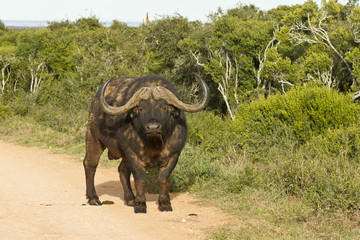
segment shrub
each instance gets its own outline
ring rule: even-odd
[[[360,165],[360,137],[359,106],[353,103],[350,97],[324,87],[309,86],[307,87],[298,87],[290,91],[285,95],[276,95],[247,104],[241,105],[234,128],[241,142],[239,152],[246,153],[249,160],[238,172],[233,172],[233,176],[228,179],[230,192],[240,192],[245,187],[260,188],[265,189],[271,185],[275,185],[286,194],[300,198],[318,210],[353,209],[358,209],[360,200],[360,176],[358,172]]]
[[[5,102],[13,114],[21,116],[25,116],[30,113],[30,111],[34,108],[36,108],[35,103],[36,105],[36,96],[32,94],[29,94],[24,92],[20,92],[15,96],[13,96],[6,101]]]
[[[311,85],[304,87],[297,87],[288,92],[286,95],[276,95],[272,96],[267,99],[263,98],[248,104],[244,104],[240,106],[237,116],[236,125],[239,132],[246,141],[242,144],[248,143],[257,146],[264,145],[265,140],[264,136],[270,136],[277,135],[278,138],[292,136],[301,144],[311,139],[311,137],[316,136],[325,132],[329,129],[335,129],[343,126],[345,127],[354,122],[360,110],[352,102],[351,98],[345,95],[340,94],[334,90],[331,90],[325,87],[319,87]]]
[[[8,106],[3,106],[5,105],[0,104],[0,119],[4,119],[6,116],[10,114],[10,111]]]
[[[237,135],[234,128],[233,124],[231,120],[227,118],[223,119],[221,116],[217,115],[213,112],[208,112],[204,111],[191,115],[187,115],[188,125],[188,142],[201,147],[203,150],[212,152],[212,153],[221,151],[221,153],[226,152],[227,146],[237,144]]]
[[[171,191],[195,190],[203,184],[215,181],[223,176],[221,165],[216,160],[211,158],[211,155],[207,152],[201,150],[197,147],[187,144],[184,149],[179,159],[178,163],[171,176]]]
[[[246,165],[243,170],[239,171],[236,175],[230,175],[227,180],[227,190],[232,193],[239,193],[246,187],[255,188],[259,188],[261,185],[261,181],[262,181],[260,173],[251,165]]]

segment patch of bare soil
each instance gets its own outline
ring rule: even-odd
[[[188,194],[171,194],[173,212],[158,212],[156,201],[157,195],[147,194],[147,214],[134,214],[133,208],[125,206],[122,199],[123,191],[118,176],[117,169],[98,168],[95,179],[96,188],[101,201],[114,201],[112,205],[92,206],[86,205],[85,192],[85,179],[83,167],[81,162],[68,155],[53,154],[49,151],[37,148],[20,146],[0,141],[0,239],[5,240],[24,239],[28,240],[35,239],[70,239],[74,240],[81,239],[128,239],[156,240],[165,239],[204,239],[206,230],[225,224],[231,220],[229,216],[214,207],[202,206],[193,202],[196,200]]]

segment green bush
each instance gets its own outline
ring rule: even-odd
[[[235,131],[234,126],[232,122],[229,118],[223,118],[213,112],[208,112],[204,111],[195,114],[187,115],[188,125],[188,142],[201,147],[203,150],[208,151],[212,153],[219,152],[217,153],[222,154],[228,150],[227,148],[231,145],[237,144],[237,135]]]
[[[232,193],[239,193],[246,187],[255,188],[259,188],[261,185],[261,181],[262,181],[260,173],[253,167],[255,166],[247,165],[246,164],[245,168],[235,175],[230,175],[227,180],[227,190]]]
[[[25,116],[31,112],[31,110],[37,107],[36,104],[36,95],[23,92],[19,92],[16,96],[8,97],[9,98],[5,100],[6,107],[7,105],[13,114],[21,116]]]
[[[309,140],[313,137],[323,133],[329,129],[335,129],[343,126],[346,127],[353,123],[359,114],[359,109],[352,103],[352,99],[348,96],[340,94],[334,90],[331,90],[325,87],[320,87],[313,85],[303,87],[297,87],[288,92],[284,95],[276,95],[272,96],[267,99],[263,98],[248,104],[244,104],[240,106],[237,116],[236,125],[244,140],[243,144],[248,143],[259,146],[265,142],[266,137],[274,135],[278,135],[278,137],[284,137],[293,136],[299,143],[303,143]]]
[[[184,149],[179,159],[178,163],[171,176],[171,191],[189,191],[199,189],[202,184],[211,183],[219,179],[223,176],[221,165],[214,159],[212,159],[208,152],[202,150],[197,147],[187,144]]]
[[[237,161],[233,162],[233,167],[229,167],[225,179],[228,184],[224,189],[233,193],[240,193],[245,187],[266,189],[270,186],[275,186],[288,195],[297,197],[308,203],[316,210],[355,209],[360,208],[360,176],[358,172],[360,165],[360,137],[359,106],[353,103],[350,97],[324,87],[309,86],[295,88],[284,95],[276,95],[247,104],[241,105],[237,114],[237,119],[231,129],[236,131],[232,133],[240,143],[236,145]],[[221,139],[225,143],[229,143],[229,139]],[[243,161],[246,154],[245,162],[240,165],[239,161]]]
[[[360,167],[360,124],[358,122],[346,128],[341,128],[332,130],[330,129],[322,136],[314,137],[309,143],[308,154],[316,159],[317,165],[313,167],[312,180],[308,183],[310,191],[308,190],[304,193],[309,201],[314,205],[323,209],[360,209],[360,174],[358,170]]]
[[[4,119],[9,113],[10,115],[10,111],[8,106],[3,106],[5,105],[0,104],[0,119]]]
[[[261,188],[274,184],[284,191],[288,195],[295,196],[302,199],[317,209],[358,209],[360,200],[360,176],[358,172],[360,165],[360,137],[359,106],[353,103],[350,97],[324,87],[310,86],[306,87],[298,87],[290,91],[285,95],[276,95],[266,99],[262,99],[241,107],[235,123],[237,128],[238,134],[242,136],[242,149],[246,150],[252,160],[251,167],[261,160],[262,170],[258,173],[261,177],[262,183]],[[245,171],[238,181],[238,185],[257,186],[257,178],[252,179],[255,183],[248,183],[245,179],[251,179],[255,173]]]

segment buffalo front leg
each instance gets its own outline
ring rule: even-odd
[[[166,167],[163,167],[159,169],[158,177],[159,191],[159,196],[158,200],[159,208],[160,211],[171,211],[173,210],[171,205],[169,193],[170,181],[170,176],[177,163],[178,156],[176,156],[171,159]]]
[[[134,212],[137,213],[146,213],[146,199],[145,194],[146,190],[147,178],[146,174],[145,167],[141,166],[138,165],[136,160],[134,159],[138,156],[134,156],[136,157],[130,159],[126,157],[129,168],[132,173],[134,177],[135,187],[136,191],[136,195],[134,203]]]
[[[94,178],[97,166],[97,164],[94,165],[88,162],[90,161],[85,157],[84,161],[84,165],[86,181],[86,196],[90,205],[101,205],[101,202],[100,202],[95,189],[94,182]]]
[[[124,193],[124,201],[125,205],[130,206],[134,206],[134,203],[135,197],[132,190],[130,182],[130,178],[131,172],[126,161],[126,159],[123,159],[118,168],[120,180],[123,187]]]
[[[145,195],[147,182],[147,178],[145,170],[140,169],[142,170],[135,173],[133,171],[135,183],[136,195],[134,205],[134,212],[137,213],[146,213],[146,208],[147,210],[146,203],[146,199]]]
[[[85,172],[86,182],[86,196],[90,205],[101,205],[101,203],[95,189],[94,179],[100,156],[104,150],[100,143],[97,143],[93,141],[87,137],[86,146],[86,154],[83,163]]]

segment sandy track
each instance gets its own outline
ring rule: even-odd
[[[186,194],[175,194],[171,195],[174,211],[170,213],[158,212],[156,203],[157,195],[147,195],[148,214],[134,214],[132,208],[124,205],[122,198],[123,193],[118,177],[117,169],[110,169],[98,168],[95,179],[96,188],[101,201],[108,200],[113,201],[115,205],[104,205],[100,207],[85,205],[85,180],[83,167],[81,162],[68,155],[53,154],[48,150],[20,146],[0,141],[0,240],[28,239],[74,239],[128,239],[154,239],[158,240],[163,239],[202,239],[206,230],[227,222],[229,218],[214,207],[204,207],[193,203],[194,199]],[[189,216],[189,214],[196,214],[196,216]]]

